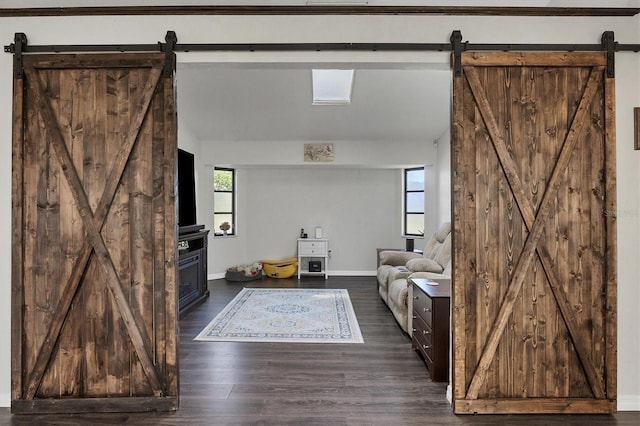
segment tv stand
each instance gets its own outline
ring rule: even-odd
[[[187,226],[182,226],[178,228],[178,235],[181,236],[185,234],[190,234],[195,233],[204,229],[204,225],[191,225]]]
[[[207,285],[207,257],[208,235],[209,231],[204,229],[204,225],[192,225],[194,226],[180,227],[178,234],[178,281],[179,285],[178,298],[178,314],[180,318],[188,311],[196,305],[204,301],[209,295],[209,291]]]

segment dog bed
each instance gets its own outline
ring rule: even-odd
[[[261,260],[261,261],[265,275],[274,278],[289,278],[297,273],[298,262],[297,258],[288,258],[281,260]]]
[[[235,266],[227,269],[225,275],[225,280],[237,282],[256,280],[262,278],[263,265],[259,263],[255,263],[250,265]]]

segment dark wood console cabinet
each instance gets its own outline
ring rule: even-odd
[[[449,381],[450,303],[450,279],[439,279],[431,280],[410,278],[412,285],[412,345],[422,356],[430,373],[432,381]],[[428,285],[429,282],[436,283],[436,285]]]
[[[178,280],[179,284],[178,299],[178,315],[180,317],[195,305],[205,300],[209,295],[209,291],[207,285],[207,260],[208,230],[204,230],[202,225],[194,227],[181,228],[178,237]]]

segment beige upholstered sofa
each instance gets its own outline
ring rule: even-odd
[[[407,277],[428,278],[451,278],[451,222],[444,222],[428,241],[422,254],[413,252],[397,251],[380,251],[380,266],[377,271],[378,289],[381,297],[390,309],[404,331],[411,335],[409,328],[410,324],[408,316],[410,305],[408,298],[408,292]]]

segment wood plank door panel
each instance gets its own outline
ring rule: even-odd
[[[177,373],[175,171],[176,141],[173,76],[163,77],[164,54],[36,55],[23,57],[24,78],[14,80],[13,205],[14,246],[19,253],[13,260],[12,363],[12,410],[19,413],[42,412],[171,410],[177,408]]]
[[[463,75],[454,79],[453,121],[454,263],[454,412],[459,413],[541,413],[615,412],[616,405],[616,321],[615,218],[605,212],[615,210],[614,80],[606,77],[604,54],[503,53],[481,54],[468,53],[462,55]]]

